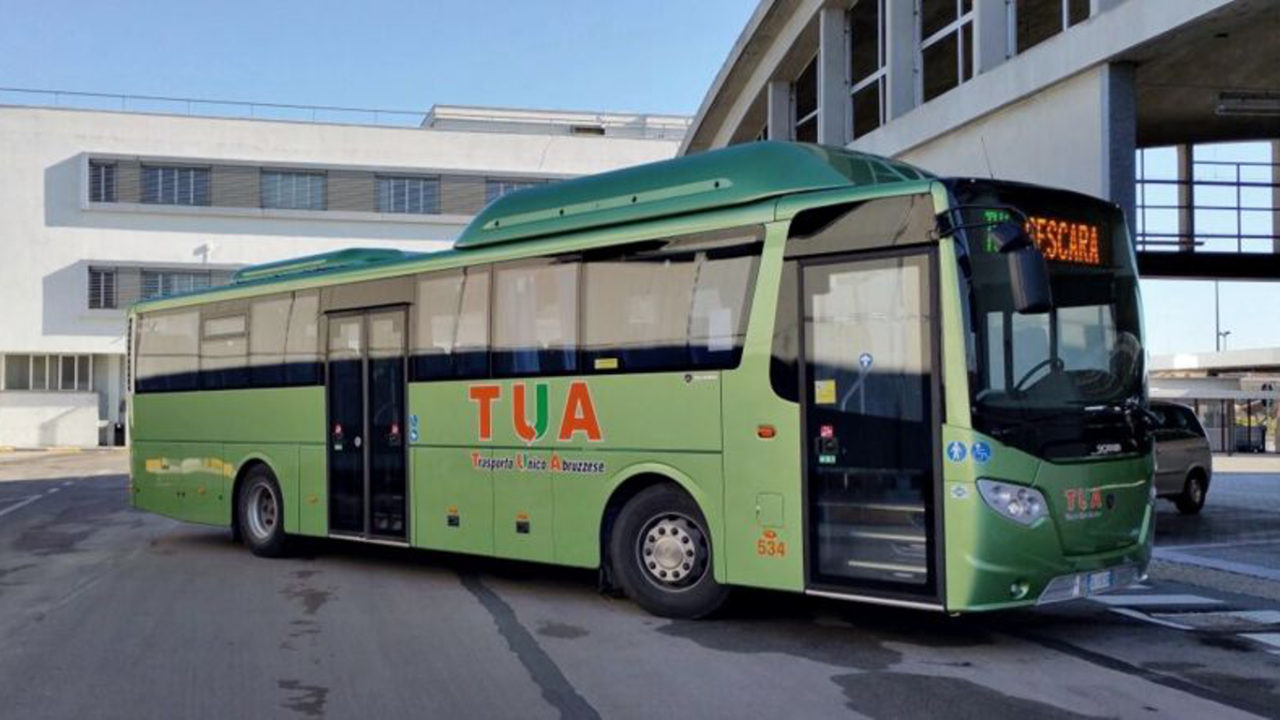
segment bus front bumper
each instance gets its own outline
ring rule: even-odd
[[[1036,605],[1042,605],[1089,597],[1125,588],[1146,580],[1146,566],[1138,563],[1130,563],[1101,570],[1073,573],[1058,576],[1049,581],[1037,598]]]

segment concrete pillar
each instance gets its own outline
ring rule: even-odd
[[[1194,216],[1194,188],[1192,181],[1194,176],[1193,165],[1193,146],[1188,144],[1176,145],[1177,165],[1177,202],[1179,206],[1177,236],[1180,251],[1194,251],[1196,234]]]
[[[817,133],[818,143],[842,147],[847,141],[847,115],[850,108],[850,101],[846,76],[847,59],[845,10],[843,5],[828,5],[819,9],[819,49],[817,65],[817,99],[819,107]]]
[[[792,116],[790,94],[790,83],[784,80],[770,80],[767,85],[766,96],[767,107],[766,112],[768,135],[768,140],[776,140],[787,141],[792,139],[794,119]]]
[[[914,3],[909,0],[889,0],[886,4],[885,14],[886,90],[886,121],[891,121],[914,108],[916,104],[916,92],[917,80],[915,66],[915,59],[917,48]]]
[[[1130,228],[1135,228],[1136,198],[1136,99],[1134,81],[1135,72],[1132,63],[1112,63],[1105,68],[1103,76],[1103,112],[1104,132],[1103,143],[1106,196],[1119,205],[1123,212]]]
[[[992,69],[1007,60],[1010,54],[1009,39],[1009,7],[1005,0],[976,0],[974,10],[974,49],[975,75]]]

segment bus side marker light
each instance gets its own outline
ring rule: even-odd
[[[776,435],[776,428],[772,425],[766,424],[762,424],[757,426],[757,436],[762,439],[773,439]]]

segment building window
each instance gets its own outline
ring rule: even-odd
[[[922,99],[925,103],[970,79],[973,73],[973,0],[918,0],[918,12],[921,42],[920,59],[922,82]]]
[[[142,270],[141,295],[142,299],[147,299],[191,292],[207,289],[212,286],[211,273],[207,271],[194,271]]]
[[[92,355],[8,355],[3,358],[4,364],[4,390],[59,391],[92,391]]]
[[[519,180],[497,179],[486,179],[486,203],[489,203],[509,193],[537,186],[544,183],[538,180]]]
[[[117,307],[117,274],[115,268],[103,268],[89,267],[89,289],[88,308],[93,309],[113,309]]]
[[[884,36],[885,30],[884,0],[861,0],[850,11],[848,17],[850,44],[850,57],[849,61],[852,111],[852,137],[856,139],[878,128],[884,121],[886,80],[887,80]]]
[[[92,161],[89,164],[89,199],[93,202],[117,202],[116,185],[116,164]]]
[[[440,212],[439,180],[435,178],[413,177],[377,177],[377,212],[388,213],[435,214]]]
[[[144,166],[142,167],[143,189],[143,203],[194,206],[206,206],[210,204],[210,173],[209,168],[157,166]]]
[[[1015,15],[1014,21],[1016,42],[1015,52],[1021,53],[1072,26],[1087,19],[1090,12],[1090,0],[1016,0],[1010,5]]]
[[[326,210],[326,177],[323,173],[270,171],[263,170],[261,174],[260,199],[262,208],[317,210]]]
[[[31,355],[11,355],[4,356],[4,390],[30,390],[30,373]]]
[[[818,102],[816,56],[792,83],[793,137],[796,142],[817,142]]]

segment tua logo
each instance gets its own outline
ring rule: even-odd
[[[1076,488],[1064,490],[1068,512],[1093,511],[1103,509],[1103,495],[1101,489]]]
[[[531,444],[543,438],[549,427],[549,386],[545,383],[532,384],[532,401],[530,397],[530,387],[522,382],[512,383],[511,414],[513,429],[517,436],[527,444]],[[559,442],[567,442],[574,439],[575,434],[582,433],[590,442],[602,441],[602,434],[593,401],[586,382],[574,381],[569,385],[556,437]],[[477,405],[479,421],[479,441],[492,440],[494,406],[502,399],[502,386],[486,384],[469,386],[468,397]],[[530,404],[533,412],[530,419]]]

